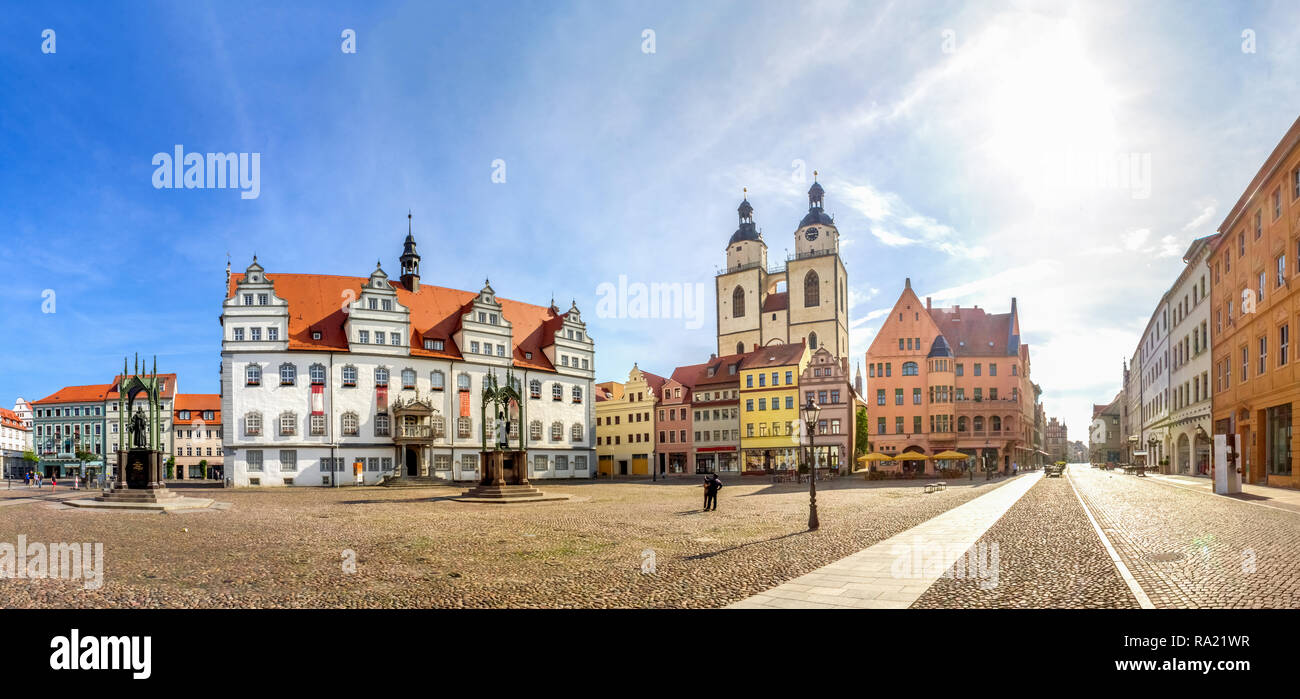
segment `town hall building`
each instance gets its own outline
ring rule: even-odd
[[[408,226],[398,280],[391,280],[379,264],[365,277],[266,272],[255,257],[243,274],[230,275],[221,320],[223,331],[220,410],[226,475],[237,485],[327,485],[404,478],[471,480],[481,479],[480,451],[504,438],[506,420],[510,444],[517,444],[522,428],[528,478],[589,478],[596,466],[594,423],[594,346],[575,302],[567,311],[500,298],[489,282],[477,293],[423,284],[419,272],[420,258]],[[483,404],[484,385],[512,385],[521,397],[498,415],[487,414]]]

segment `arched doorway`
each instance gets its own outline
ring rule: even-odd
[[[1191,464],[1191,446],[1190,441],[1186,433],[1179,435],[1176,448],[1176,453],[1177,473],[1182,474],[1186,474],[1190,472]]]

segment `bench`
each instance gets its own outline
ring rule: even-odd
[[[930,483],[926,484],[924,492],[928,494],[933,492],[946,490],[946,482],[940,481],[941,482]]]
[[[794,474],[789,472],[778,472],[773,474],[772,479],[772,483],[786,483],[794,481]]]

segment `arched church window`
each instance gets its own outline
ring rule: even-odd
[[[902,376],[915,376],[919,375],[919,368],[917,363],[909,361],[902,364]]]
[[[820,305],[819,294],[820,285],[818,276],[815,271],[811,270],[805,275],[804,286],[804,303],[805,307],[812,307]]]
[[[737,286],[733,292],[732,299],[732,317],[743,317],[745,314],[745,294],[742,286]]]
[[[744,342],[738,342],[736,348],[736,354],[744,354]]]
[[[813,332],[808,335],[808,345],[810,350],[816,350],[818,346],[818,339],[816,334],[817,333]]]

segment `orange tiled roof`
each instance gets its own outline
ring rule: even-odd
[[[739,373],[732,374],[727,370],[730,365],[742,363],[747,354],[732,354],[714,358],[704,365],[701,371],[701,375],[696,381],[697,386],[733,383],[739,383]],[[714,376],[708,376],[708,370],[712,366],[715,370]]]
[[[955,311],[951,308],[930,308],[931,315],[955,356],[996,356],[1007,355],[1010,327],[1013,317],[1011,313],[991,314],[982,309],[961,307]]]
[[[788,309],[788,292],[776,292],[768,295],[764,300],[762,312],[773,312]]]
[[[105,400],[107,393],[113,385],[107,384],[101,385],[90,385],[65,387],[44,398],[33,402],[34,405],[88,402],[97,402]]]
[[[368,278],[331,275],[268,273],[265,279],[274,283],[276,295],[289,303],[288,346],[290,350],[347,351],[349,347],[344,328],[346,317],[340,302],[346,292],[352,292],[352,298],[358,298]],[[477,293],[422,284],[417,292],[411,292],[399,280],[390,280],[399,303],[409,309],[411,326],[410,351],[412,356],[463,359],[462,353],[452,338]],[[542,350],[553,343],[553,336],[565,318],[556,308],[537,306],[498,297],[504,318],[511,323],[514,360],[515,366],[548,371],[555,371]],[[425,338],[444,340],[444,351],[425,350]],[[245,275],[241,273],[231,275],[227,299],[236,294],[236,285]],[[313,340],[312,332],[321,332],[321,340]]]
[[[3,426],[18,430],[27,431],[28,429],[22,420],[14,411],[0,407],[0,422]]]
[[[740,369],[744,370],[773,366],[780,366],[797,364],[802,356],[806,348],[803,343],[797,344],[785,344],[764,346],[744,355]]]
[[[201,411],[212,410],[214,414],[213,420],[208,420],[203,422],[214,423],[220,421],[220,394],[178,394],[173,409],[173,423],[178,424],[191,424],[196,421],[201,421]],[[188,420],[179,418],[180,411],[187,410],[191,412],[191,416]]]

